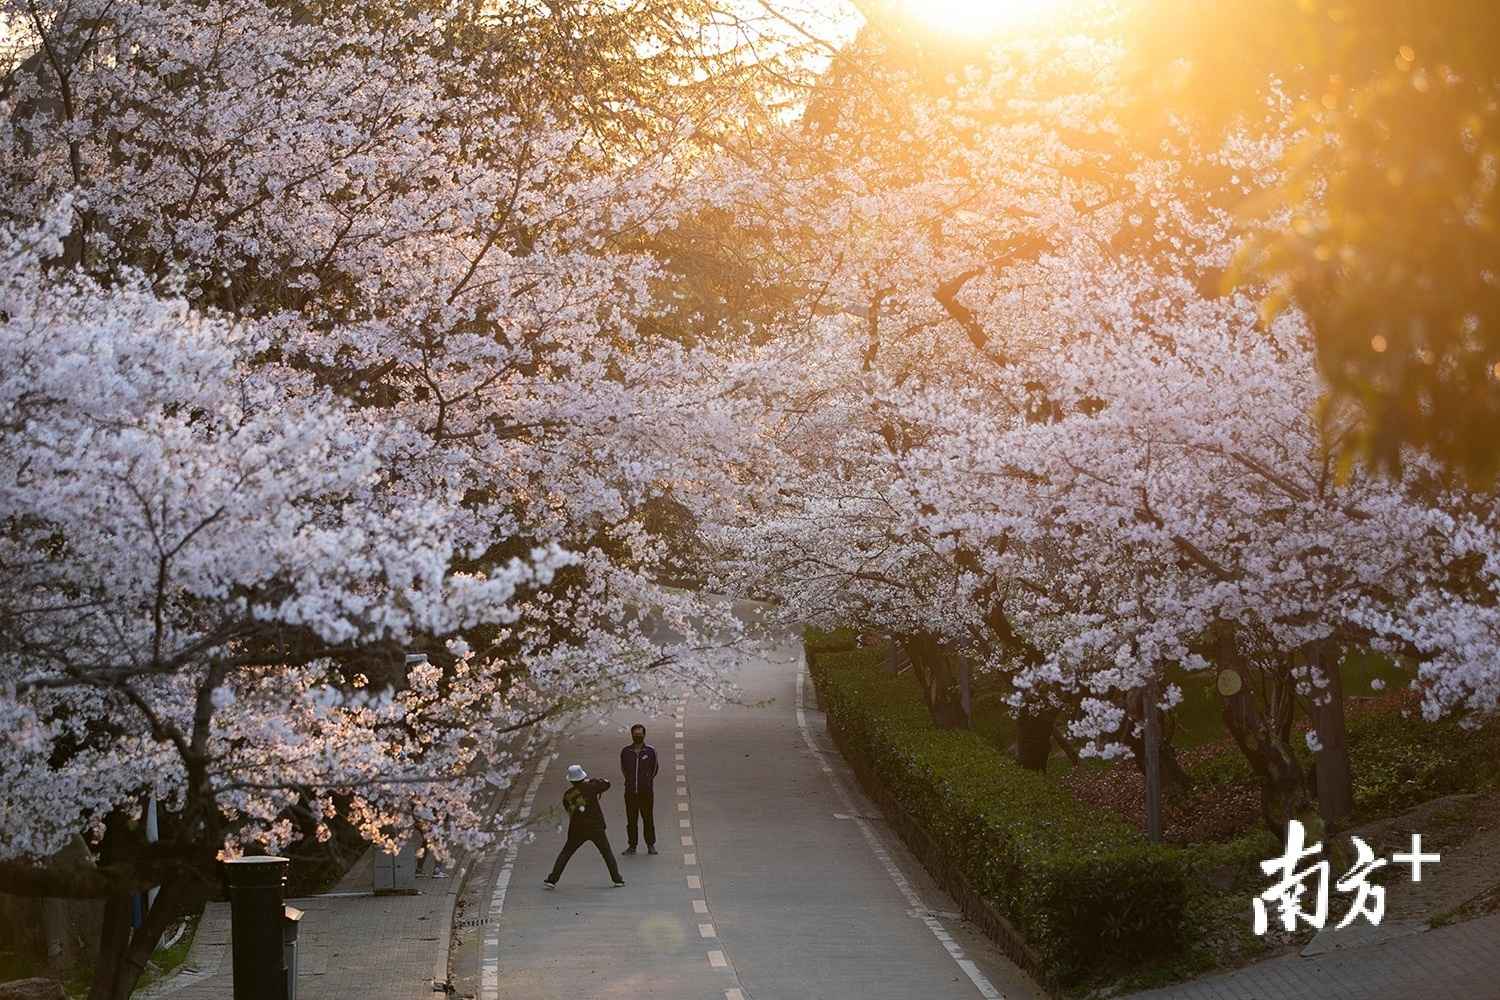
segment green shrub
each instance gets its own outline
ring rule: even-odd
[[[843,652],[855,650],[857,646],[857,634],[851,629],[824,630],[809,626],[804,631],[804,647],[810,660],[815,660],[817,655],[826,652]]]
[[[1363,819],[1395,815],[1419,803],[1442,795],[1483,790],[1496,784],[1500,762],[1500,728],[1493,723],[1476,732],[1464,730],[1456,719],[1436,723],[1392,713],[1367,714],[1350,721],[1348,739],[1356,815]]]
[[[1153,845],[1120,821],[1088,809],[1042,775],[1026,770],[973,731],[935,730],[909,681],[881,671],[882,650],[830,651],[825,645],[812,660],[822,703],[848,752],[862,761],[944,855],[1016,928],[1039,958],[1047,977],[1061,984],[1076,983],[1108,969],[1172,954],[1182,946],[1186,867],[1181,850]]]

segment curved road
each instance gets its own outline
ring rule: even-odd
[[[829,742],[802,679],[800,643],[766,642],[730,672],[742,692],[738,703],[713,710],[688,690],[676,693],[670,718],[645,719],[622,713],[607,726],[580,728],[559,738],[551,755],[522,778],[529,796],[509,816],[529,821],[536,837],[500,853],[476,870],[453,963],[455,992],[485,1000],[570,1000],[621,997],[672,1000],[729,1000],[1030,998],[1045,996],[1030,979],[953,912],[956,908],[887,828]],[[556,891],[540,885],[562,841],[559,804],[566,765],[575,762],[615,783],[602,799],[617,857],[626,844],[618,755],[633,721],[643,721],[663,765],[654,790],[659,856],[619,857],[627,887],[613,889],[597,850],[587,844],[574,856]]]

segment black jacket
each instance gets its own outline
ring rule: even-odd
[[[563,805],[569,816],[569,834],[594,832],[606,828],[604,815],[598,800],[599,795],[611,788],[610,781],[599,778],[591,778],[573,784],[563,795]]]
[[[621,766],[624,779],[624,789],[627,794],[642,792],[651,792],[654,778],[660,770],[655,748],[645,743],[638,754],[632,743],[623,748],[621,752]]]

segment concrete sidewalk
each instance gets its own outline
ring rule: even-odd
[[[419,895],[375,895],[370,891],[372,863],[369,851],[330,894],[287,901],[304,912],[299,935],[298,1000],[431,1000],[433,967],[440,955],[446,963],[446,941],[442,940],[452,902],[448,880],[418,878]],[[213,901],[206,906],[187,959],[180,971],[136,996],[147,998],[170,997],[174,1000],[225,1000],[233,995],[229,903]]]
[[[1127,1000],[1331,1000],[1438,1000],[1443,997],[1470,1000],[1497,1000],[1500,996],[1500,913],[1454,925],[1357,948],[1344,949],[1312,957],[1290,956],[1265,961],[1231,972],[1130,996]]]

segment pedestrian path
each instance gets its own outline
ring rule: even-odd
[[[659,719],[623,712],[602,727],[589,722],[562,734],[523,773],[501,822],[522,832],[472,866],[453,930],[452,979],[445,984],[453,895],[462,880],[419,880],[420,896],[373,896],[367,858],[329,896],[293,901],[303,910],[298,1000],[428,1000],[437,986],[467,1000],[653,997],[662,1000],[908,1000],[1032,1000],[1046,995],[971,925],[889,830],[830,742],[809,697],[797,642],[766,643],[731,671],[743,694],[738,703],[712,709],[693,691],[676,691]],[[1447,997],[1500,1000],[1500,918],[1499,914],[1448,927],[1309,957],[1291,956],[1133,996],[1127,1000],[1408,1000]],[[551,892],[540,885],[564,840],[560,801],[571,762],[614,784],[600,800],[627,887],[615,889],[596,850],[585,844]],[[659,855],[620,855],[626,841],[619,754],[633,722],[642,722],[662,764],[654,792]],[[221,1000],[232,996],[227,903],[206,909],[184,971],[140,995],[178,1000]]]
[[[655,804],[659,854],[620,855],[626,843],[621,775],[617,774],[620,747],[629,740],[615,727],[572,735],[558,742],[558,752],[537,766],[515,822],[530,823],[535,839],[509,847],[490,899],[477,997],[481,1000],[517,997],[539,1000],[582,997],[724,997],[729,961],[716,939],[705,897],[692,824],[683,724],[685,705],[679,701],[670,717],[645,720],[648,741],[657,747],[663,766],[656,785]],[[555,890],[546,890],[541,884],[564,840],[565,819],[560,808],[567,764],[581,763],[592,776],[608,778],[614,786],[601,797],[611,842],[628,885],[615,890],[602,859],[591,845],[584,845],[572,859]]]
[[[372,876],[369,854],[328,895],[288,901],[303,911],[298,946],[297,1000],[432,1000],[434,959],[440,952],[450,899],[446,880],[420,879],[418,895],[374,895],[370,890]],[[178,1000],[228,1000],[233,994],[229,903],[210,902],[203,913],[188,957],[180,971],[137,996]]]
[[[1446,997],[1468,1000],[1497,1000],[1500,996],[1500,913],[1359,948],[1346,949],[1306,958],[1296,955],[1264,961],[1229,973],[1207,977],[1171,987],[1134,994],[1127,1000],[1325,1000],[1439,1000]]]
[[[740,703],[713,709],[692,691],[676,692],[663,717],[639,719],[629,713],[557,738],[554,754],[531,775],[537,791],[527,820],[534,837],[506,854],[493,876],[483,947],[469,949],[471,968],[455,967],[454,987],[461,996],[472,987],[479,1000],[644,997],[666,1000],[753,1000],[757,998],[908,1000],[1030,999],[1044,995],[985,938],[952,912],[957,909],[892,835],[827,740],[820,717],[799,704],[800,646],[786,642],[765,646],[732,670],[743,694]],[[601,799],[617,856],[626,843],[619,762],[631,722],[643,722],[663,764],[654,792],[659,854],[620,857],[626,888],[614,890],[598,853],[586,846],[573,858],[555,891],[540,885],[564,839],[558,801],[566,786],[564,771],[572,762],[616,783]]]
[[[329,896],[293,901],[303,910],[298,1000],[427,1000],[437,986],[467,1000],[654,997],[663,1000],[867,1000],[1033,1000],[1046,994],[956,912],[957,907],[907,852],[857,786],[808,699],[799,645],[789,641],[767,644],[731,670],[743,694],[738,703],[713,709],[692,691],[675,692],[658,719],[626,713],[562,733],[523,773],[501,822],[522,832],[472,866],[454,928],[450,979],[445,983],[452,904],[461,880],[419,880],[420,896],[377,896],[362,891],[371,884],[368,858]],[[1500,918],[1498,914],[1452,926],[1309,957],[1291,956],[1133,996],[1127,1000],[1419,1000],[1448,997],[1500,1000]],[[615,889],[597,852],[587,844],[575,855],[555,891],[540,885],[565,839],[560,801],[571,762],[614,784],[600,799],[627,887]],[[644,723],[662,765],[654,790],[658,854],[627,856],[619,756],[633,722]],[[209,904],[184,971],[142,995],[187,1000],[231,997],[228,905]]]

